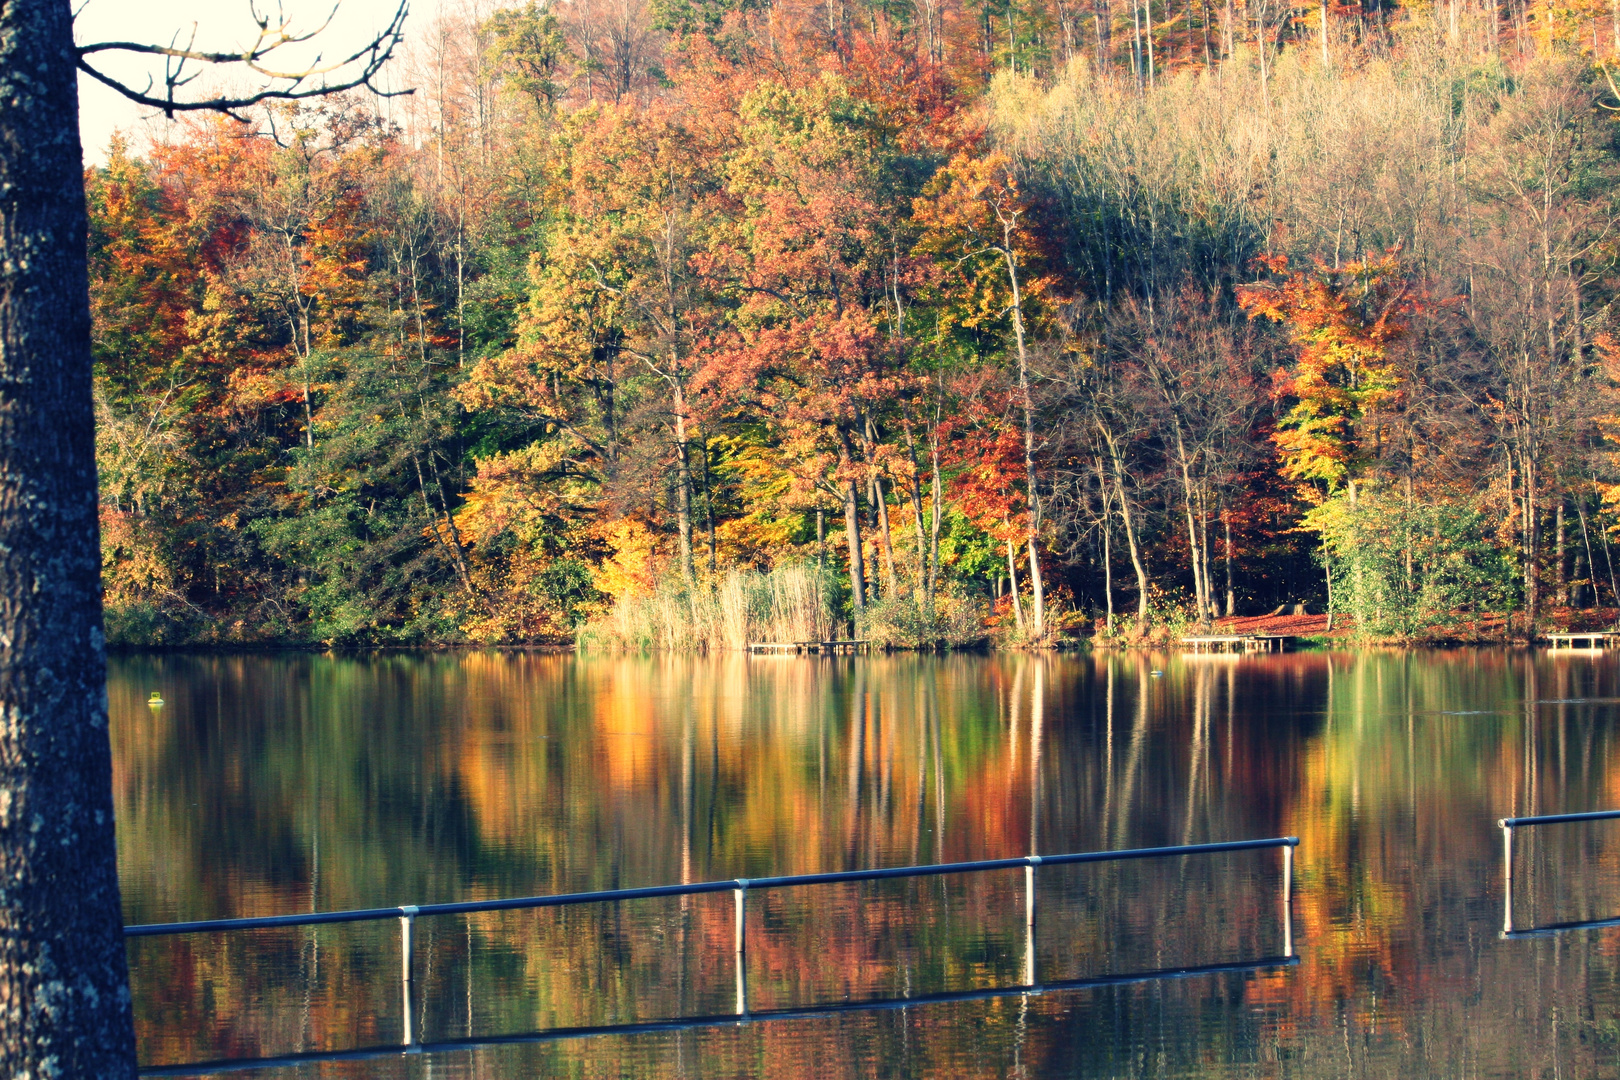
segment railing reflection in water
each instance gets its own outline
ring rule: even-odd
[[[361,1060],[405,1052],[441,1051],[599,1035],[698,1028],[723,1023],[804,1017],[832,1012],[903,1007],[1229,972],[1258,970],[1295,964],[1292,931],[1292,860],[1296,836],[1151,848],[1029,856],[992,860],[698,883],[503,899],[163,924],[126,926],[125,938],[224,933],[273,928],[400,920],[401,995],[404,1019],[402,1043],[394,1046],[142,1068],[142,1075],[197,1075],[326,1061]],[[729,1016],[688,1018],[604,1026],[562,1028],[527,1034],[452,1041],[420,1042],[412,1028],[414,930],[416,918],[601,903],[726,892],[734,893],[735,1013]],[[748,1002],[746,897],[750,891],[817,885],[978,873],[1021,868],[1024,872],[1024,957],[1021,986],[752,1012]],[[1039,867],[1201,855],[1270,848],[1282,850],[1281,899],[1282,953],[1261,960],[1166,969],[1117,976],[1039,983],[1036,970],[1037,872]]]

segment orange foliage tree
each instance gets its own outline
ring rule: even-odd
[[[1274,439],[1286,478],[1298,482],[1311,501],[1317,501],[1353,481],[1373,461],[1374,445],[1362,429],[1400,401],[1402,386],[1399,362],[1392,352],[1408,330],[1404,319],[1416,310],[1417,300],[1395,250],[1335,268],[1318,259],[1310,270],[1288,271],[1284,256],[1263,260],[1263,264],[1283,281],[1239,287],[1238,300],[1251,316],[1284,323],[1297,350],[1293,366],[1275,373],[1275,396],[1292,403],[1278,419]]]

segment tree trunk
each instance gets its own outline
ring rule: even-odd
[[[701,453],[703,494],[706,522],[708,557],[708,568],[711,578],[717,573],[717,537],[711,474],[709,465],[708,448],[708,435],[700,428],[699,437]]]
[[[100,594],[100,563],[86,256],[87,235],[71,6],[64,0],[14,0],[0,4],[0,283],[0,704],[6,719],[0,730],[0,1075],[11,1077],[134,1077],[136,1062],[115,847]]]
[[[1021,602],[1016,574],[1016,553],[1012,538],[1006,540],[1009,577],[1009,590],[1017,627],[1022,637],[1025,633],[1026,625]]]
[[[1141,624],[1145,628],[1149,618],[1150,599],[1149,582],[1135,528],[1130,506],[1123,487],[1123,476],[1116,474],[1115,478],[1121,502],[1121,514],[1126,534],[1128,549],[1137,581],[1139,594],[1138,603],[1138,613]]]
[[[1534,641],[1539,618],[1538,529],[1537,517],[1538,505],[1536,495],[1538,481],[1536,475],[1535,462],[1527,457],[1522,464],[1523,522],[1525,604],[1526,634],[1527,640]]]
[[[1216,596],[1212,566],[1211,547],[1208,528],[1209,518],[1207,506],[1201,496],[1199,523],[1201,552],[1203,565],[1203,576],[1208,592],[1209,617],[1212,619],[1221,616],[1220,604]]]
[[[1108,485],[1102,461],[1100,457],[1094,457],[1093,462],[1097,477],[1101,509],[1102,559],[1103,567],[1107,633],[1111,636],[1114,630],[1114,600],[1112,591],[1110,505],[1108,495]]]
[[[313,449],[313,426],[311,385],[308,372],[308,362],[307,357],[302,366],[302,400],[305,422],[305,440],[307,449]]]
[[[1120,502],[1122,522],[1125,528],[1128,549],[1138,585],[1138,608],[1139,630],[1145,630],[1149,621],[1149,583],[1138,540],[1124,480],[1124,467],[1117,443],[1111,433],[1099,422],[1098,429],[1108,447],[1116,493]]]
[[[1044,596],[1037,554],[1037,546],[1041,523],[1041,507],[1034,461],[1033,405],[1029,379],[1029,366],[1021,287],[1013,244],[1013,220],[1002,215],[1004,253],[1012,296],[1012,311],[1018,362],[1018,378],[1023,425],[1023,445],[1026,474],[1028,514],[1028,542],[1031,565],[1032,603],[1032,629],[1035,639],[1043,638],[1045,634]]]
[[[1096,44],[1095,70],[1099,73],[1106,69],[1108,59],[1111,55],[1111,31],[1112,13],[1110,0],[1093,0],[1094,25]],[[1616,41],[1620,43],[1620,17],[1617,17]],[[1620,5],[1620,0],[1615,1]]]
[[[1035,537],[1030,536],[1027,543],[1032,593],[1031,602],[1033,629],[1036,639],[1044,639],[1046,630],[1045,622],[1043,578],[1038,555],[1038,547]]]
[[[1111,546],[1110,531],[1106,518],[1103,524],[1103,559],[1106,613],[1106,630],[1111,636],[1114,629],[1114,600],[1112,590],[1111,565]]]
[[[872,491],[878,518],[880,547],[884,562],[886,596],[892,597],[898,595],[897,574],[886,499],[881,478],[874,475],[872,486]]]
[[[692,474],[686,426],[684,388],[676,380],[673,395],[673,430],[678,470],[677,515],[679,551],[682,573],[689,590],[695,589],[696,585],[692,538]]]
[[[1151,89],[1156,86],[1155,61],[1151,7],[1152,0],[1142,0],[1143,5],[1145,29],[1145,40],[1147,55],[1148,84]]]
[[[1607,536],[1607,528],[1599,527],[1598,531],[1601,544],[1605,553],[1606,565],[1611,585],[1611,599],[1620,607],[1620,583],[1617,583],[1615,566]],[[1595,512],[1601,515],[1602,509],[1602,497],[1594,474],[1591,478],[1597,501]],[[1594,598],[1598,594],[1594,582]],[[1602,525],[1601,516],[1597,524]]]
[[[943,488],[941,472],[941,455],[937,424],[930,435],[931,480],[930,527],[928,566],[927,602],[931,616],[937,595],[940,537],[942,522]]]
[[[864,421],[864,433],[861,443],[862,457],[869,471],[868,497],[872,507],[884,577],[885,596],[891,598],[897,595],[897,574],[885,492],[873,451],[878,442],[877,430],[871,418],[867,416]]]
[[[1235,615],[1235,594],[1233,582],[1233,550],[1229,515],[1223,511],[1222,516],[1224,534],[1225,590],[1226,594],[1225,613],[1229,618]]]
[[[1327,620],[1326,631],[1330,633],[1334,630],[1335,616],[1335,598],[1334,594],[1331,564],[1324,548],[1324,566],[1327,596]]]
[[[1185,443],[1177,420],[1175,435],[1177,451],[1177,462],[1182,482],[1183,504],[1189,551],[1189,562],[1193,577],[1196,607],[1198,612],[1197,622],[1201,627],[1208,622],[1212,593],[1204,573],[1194,507],[1195,493]]]
[[[1566,572],[1566,539],[1564,499],[1561,493],[1555,509],[1555,602],[1563,607],[1569,604],[1568,585],[1568,576]]]
[[[1586,567],[1585,579],[1592,595],[1592,606],[1598,606],[1598,591],[1596,585],[1596,575],[1597,569],[1594,561],[1587,524],[1585,507],[1583,498],[1576,498],[1575,504],[1579,518],[1585,555]]]
[[[1405,497],[1405,520],[1403,524],[1403,560],[1404,586],[1409,593],[1415,591],[1414,560],[1412,534],[1412,520],[1415,510],[1412,477],[1408,475],[1404,479]]]
[[[917,546],[918,574],[914,590],[914,597],[920,608],[927,604],[928,575],[927,570],[928,548],[926,531],[923,521],[922,479],[914,432],[909,421],[904,427],[912,470],[911,482],[906,493],[912,505]]]
[[[1507,514],[1506,528],[1511,528],[1518,501],[1517,489],[1515,485],[1516,471],[1514,461],[1514,452],[1510,447],[1505,455],[1506,461]],[[1514,608],[1510,605],[1505,613],[1504,620],[1504,642],[1511,640]]]
[[[849,475],[852,465],[852,455],[847,433],[840,431],[840,464],[846,475],[844,486],[844,506],[850,582],[853,606],[858,616],[865,611],[866,601],[862,541],[858,509],[858,489],[855,479]]]
[[[458,536],[447,540],[440,526],[437,511],[432,504],[427,487],[419,453],[413,450],[411,456],[417,477],[421,500],[435,539],[449,557],[466,594],[471,599],[477,597],[463,556],[463,552]]]
[[[1268,54],[1269,44],[1266,39],[1268,8],[1267,0],[1261,0],[1259,8],[1259,19],[1256,34],[1256,49],[1259,61],[1259,71],[1262,93],[1263,114],[1269,122],[1271,114],[1269,104]]]
[[[1133,34],[1132,51],[1132,61],[1133,77],[1140,91],[1143,74],[1143,59],[1140,21],[1139,0],[1132,0],[1132,30]]]
[[[293,329],[293,348],[297,356],[302,386],[302,403],[305,421],[305,441],[307,449],[313,449],[312,390],[310,378],[310,366],[312,359],[312,337],[310,329],[309,312],[307,306],[301,305]],[[295,281],[293,294],[297,295],[297,286]]]

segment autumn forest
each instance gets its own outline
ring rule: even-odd
[[[1593,0],[1307,3],[1237,0],[597,0],[508,7],[474,1],[412,29],[411,53],[391,76],[410,96],[341,98],[171,126],[151,144],[117,141],[87,174],[107,635],[124,645],[565,643],[720,650],[755,641],[854,636],[897,648],[1148,640],[1223,617],[1303,604],[1365,640],[1495,640],[1612,621],[1620,604],[1620,266],[1620,8]]]

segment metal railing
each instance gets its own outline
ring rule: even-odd
[[[755,890],[1021,869],[1025,870],[1025,941],[1024,986],[1018,992],[1028,992],[1038,985],[1035,970],[1036,872],[1039,867],[1173,857],[1274,848],[1282,848],[1282,896],[1283,958],[1292,959],[1291,890],[1293,849],[1299,844],[1297,836],[1265,839],[1023,857],[942,864],[732,880],[480,901],[470,901],[286,915],[125,926],[125,938],[201,934],[398,919],[400,924],[402,1001],[404,1008],[403,1047],[420,1048],[412,1031],[413,943],[414,921],[420,917],[480,913],[724,892],[734,893],[736,1002],[734,1017],[748,1017],[747,978],[746,895]]]
[[[1512,869],[1513,830],[1517,828],[1553,824],[1582,822],[1613,819],[1620,819],[1620,810],[1612,810],[1504,818],[1498,820],[1498,825],[1503,831],[1504,901],[1503,937],[1519,937],[1620,923],[1620,919],[1555,924],[1539,928],[1516,930],[1513,925],[1513,878]]]

